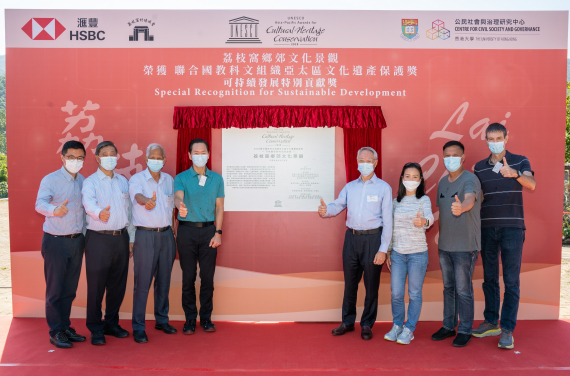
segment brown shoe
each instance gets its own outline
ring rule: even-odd
[[[337,336],[344,335],[345,333],[354,331],[355,329],[354,325],[352,325],[348,326],[343,323],[340,323],[342,324],[338,327],[332,330],[332,332],[333,336]]]
[[[364,326],[362,327],[361,336],[363,340],[368,340],[372,339],[373,335],[371,328],[367,326]]]

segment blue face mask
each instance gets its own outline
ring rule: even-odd
[[[499,154],[503,152],[504,150],[505,142],[503,141],[499,142],[488,142],[488,144],[490,151],[494,154]]]
[[[150,159],[147,161],[147,165],[150,171],[154,172],[158,172],[162,169],[164,165],[164,161],[162,160]]]
[[[374,165],[371,163],[358,163],[358,169],[360,173],[364,176],[367,176],[371,174],[374,170]]]
[[[101,167],[106,170],[109,171],[110,171],[114,170],[117,164],[117,157],[111,156],[107,157],[100,157],[101,163]]]
[[[461,157],[447,157],[445,158],[444,159],[444,164],[446,168],[449,172],[454,172],[460,168],[461,166]]]
[[[199,155],[192,155],[192,160],[193,164],[197,167],[201,168],[205,166],[208,160],[208,155],[206,154],[203,154]]]

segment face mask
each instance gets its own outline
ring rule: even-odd
[[[371,174],[374,170],[374,165],[371,163],[358,163],[358,169],[361,173],[363,176],[367,176]]]
[[[446,169],[450,172],[454,172],[460,168],[461,166],[461,157],[446,157],[445,159],[444,157],[444,162]]]
[[[192,158],[193,164],[200,168],[205,166],[208,160],[208,155],[206,154],[202,154],[200,155],[192,155]]]
[[[504,150],[504,141],[500,141],[502,142],[488,142],[488,144],[490,151],[494,154],[499,154],[503,152]]]
[[[110,171],[114,170],[117,164],[117,157],[109,156],[111,157],[100,157],[101,163],[101,167],[106,170],[109,171]]]
[[[417,189],[421,182],[419,181],[407,181],[403,180],[402,182],[405,187],[407,191],[413,191]]]
[[[164,162],[165,161],[161,160],[150,159],[147,161],[147,165],[149,169],[153,172],[158,172],[163,168]]]
[[[66,160],[65,162],[65,166],[68,171],[73,174],[74,174],[80,171],[83,166],[83,161],[76,160],[70,161],[71,160]]]

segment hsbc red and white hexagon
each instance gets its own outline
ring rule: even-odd
[[[53,18],[32,18],[21,28],[31,39],[36,40],[54,40],[58,38],[66,29],[57,19]]]

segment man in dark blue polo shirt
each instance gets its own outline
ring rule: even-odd
[[[194,334],[196,326],[197,310],[195,284],[197,269],[197,261],[200,265],[200,324],[206,332],[213,332],[217,330],[211,319],[213,307],[214,276],[217,254],[217,249],[221,244],[221,240],[224,205],[224,184],[222,176],[210,170],[206,166],[209,155],[209,147],[205,140],[195,139],[189,144],[189,156],[193,163],[192,167],[176,176],[174,182],[174,199],[175,205],[179,212],[178,218],[179,224],[176,237],[181,268],[183,273],[182,304],[186,319],[183,330],[183,334]]]
[[[483,288],[485,300],[484,322],[471,332],[474,337],[501,336],[498,347],[509,349],[514,348],[514,341],[512,333],[515,329],[520,295],[520,275],[523,245],[525,238],[525,231],[522,188],[534,190],[536,185],[529,161],[525,156],[513,154],[504,149],[508,141],[507,129],[501,123],[492,123],[486,130],[486,139],[491,155],[475,165],[474,172],[481,182],[483,197],[481,208],[481,225],[482,247],[481,254],[484,272]],[[502,263],[505,290],[499,325],[500,291],[499,278],[499,252]]]

